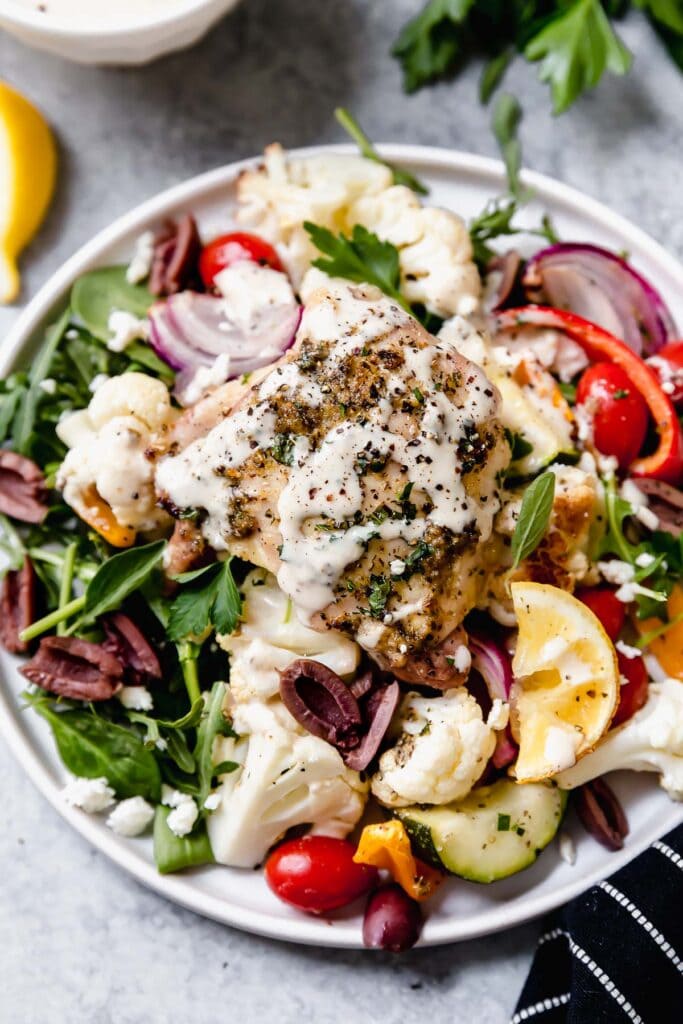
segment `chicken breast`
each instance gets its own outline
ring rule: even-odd
[[[293,349],[203,436],[159,463],[156,483],[165,506],[184,514],[196,509],[204,536],[216,551],[226,550],[274,573],[302,620],[320,629],[337,628],[354,637],[384,667],[411,679],[416,659],[435,650],[456,629],[479,598],[484,574],[482,553],[499,507],[497,481],[511,454],[497,418],[499,395],[482,370],[459,354],[452,342],[431,337],[413,317],[373,287],[332,280],[309,297]]]

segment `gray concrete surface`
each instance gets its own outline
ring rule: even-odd
[[[204,921],[143,890],[72,833],[36,792],[5,749],[0,749],[0,949],[0,1021],[4,1024],[151,1024],[222,1021],[332,1024],[341,1018],[362,1024],[417,1020],[504,1024],[517,998],[540,926],[531,925],[465,945],[417,952],[397,960],[357,953],[288,948]],[[388,55],[389,43],[419,0],[248,0],[195,49],[141,69],[84,69],[38,54],[0,33],[0,77],[22,89],[44,108],[60,137],[61,169],[58,196],[47,225],[25,259],[25,302],[70,253],[119,214],[164,187],[203,170],[254,153],[274,137],[291,147],[340,139],[331,112],[338,103],[353,109],[374,139],[451,146],[482,154],[496,150],[476,98],[477,71],[470,70],[457,82],[408,98],[401,94],[398,68]],[[507,83],[523,101],[525,163],[580,188],[633,219],[680,256],[683,252],[683,193],[680,183],[683,130],[683,83],[641,19],[631,19],[622,34],[636,54],[636,72],[626,80],[610,80],[559,121],[550,116],[546,91],[524,65],[514,69]],[[0,311],[0,331],[5,330],[16,311]]]

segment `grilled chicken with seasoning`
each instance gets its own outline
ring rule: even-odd
[[[484,581],[483,554],[499,505],[497,482],[511,455],[497,416],[499,395],[482,370],[461,355],[450,340],[437,340],[403,309],[372,287],[330,280],[308,298],[295,344],[288,355],[241,394],[234,386],[230,395],[218,392],[178,424],[177,446],[192,437],[187,447],[159,462],[156,485],[165,506],[185,515],[194,511],[206,542],[217,552],[228,551],[274,573],[302,620],[319,629],[334,628],[350,634],[384,667],[403,679],[447,687],[466,674],[470,662],[460,645],[462,619],[479,599]]]

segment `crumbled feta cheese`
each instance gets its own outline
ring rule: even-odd
[[[598,453],[596,457],[596,461],[598,469],[602,475],[609,477],[613,476],[618,467],[618,461],[615,456],[609,456]]]
[[[159,737],[155,742],[155,746],[159,751],[163,752],[167,750],[168,746],[167,740],[163,737]]]
[[[56,389],[57,385],[55,380],[52,378],[45,378],[40,382],[39,386],[42,391],[49,395],[53,395],[56,393]]]
[[[510,708],[509,704],[499,698],[495,698],[492,703],[492,706],[487,719],[487,726],[496,731],[501,731],[508,725]]]
[[[640,506],[635,509],[635,516],[646,528],[653,531],[658,529],[659,525],[659,519],[655,513],[649,508],[645,506]]]
[[[230,373],[230,355],[226,353],[220,353],[211,365],[198,367],[194,374],[180,393],[179,397],[183,405],[191,405],[198,401],[210,388],[218,387],[228,380]]]
[[[136,796],[121,801],[108,816],[106,823],[108,827],[121,836],[132,837],[139,835],[148,827],[154,816],[154,807],[141,796]]]
[[[552,767],[552,775],[575,765],[578,746],[581,740],[581,734],[566,727],[562,728],[551,725],[547,731],[544,749],[544,756],[546,760]]]
[[[391,561],[390,566],[390,571],[393,576],[401,576],[405,570],[406,566],[405,562],[398,558]]]
[[[210,811],[216,810],[220,806],[222,798],[220,792],[217,791],[209,794],[204,802],[204,809]]]
[[[152,695],[146,686],[124,686],[117,694],[118,699],[124,707],[131,710],[148,711],[153,709],[153,700]]]
[[[453,656],[453,667],[461,674],[468,672],[471,666],[471,655],[468,649],[465,645],[460,645],[456,650]]]
[[[102,373],[92,378],[88,386],[89,391],[94,394],[106,381],[110,379],[108,374]]]
[[[605,580],[616,585],[622,585],[632,581],[634,576],[634,568],[628,563],[620,560],[614,559],[609,561],[597,561],[597,568]]]
[[[559,837],[559,851],[561,859],[571,866],[575,864],[577,856],[576,846],[572,837],[567,833],[563,831]]]
[[[577,426],[578,439],[585,443],[592,443],[593,439],[593,420],[591,415],[582,404],[575,407],[574,413]]]
[[[111,806],[115,801],[115,792],[109,785],[106,776],[92,779],[88,778],[73,777],[62,790],[62,796],[69,805],[79,808],[89,814],[101,812]]]
[[[146,279],[149,275],[152,263],[154,251],[154,233],[151,231],[146,231],[137,238],[134,253],[126,272],[126,280],[131,284],[136,284]]]
[[[166,820],[167,827],[178,837],[183,837],[189,834],[198,818],[199,812],[196,802],[190,798],[178,804],[169,814]]]
[[[619,587],[615,594],[616,599],[625,604],[629,604],[634,601],[637,593],[636,586],[634,583],[625,583]]]
[[[620,496],[626,501],[635,509],[641,507],[646,507],[648,503],[647,495],[640,489],[634,481],[630,479],[623,480],[620,490]]]
[[[389,625],[394,621],[394,617],[392,613],[388,612],[384,616],[382,620],[384,625]]]
[[[652,555],[646,552],[643,552],[637,556],[635,560],[635,564],[640,568],[646,568],[653,564],[656,560],[655,556]]]
[[[166,806],[173,808],[178,808],[181,804],[192,801],[192,797],[188,794],[178,790],[166,784],[162,784],[161,803]]]
[[[617,640],[614,645],[617,650],[630,660],[637,658],[641,656],[641,651],[637,648],[630,645],[621,640]]]
[[[123,310],[112,310],[109,316],[107,326],[112,336],[106,342],[108,350],[115,352],[123,352],[134,340],[147,338],[147,321],[136,317],[132,314]]]

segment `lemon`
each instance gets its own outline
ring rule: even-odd
[[[9,303],[17,297],[21,285],[16,260],[22,250],[36,233],[44,217],[53,193],[56,170],[56,146],[50,129],[42,116],[28,100],[5,83],[0,82],[0,303]]]
[[[585,605],[570,594],[554,586],[529,582],[511,583],[511,592],[519,629],[518,643],[513,662],[515,681],[512,693],[512,730],[520,749],[514,772],[517,782],[530,782],[549,777],[570,766],[592,749],[608,728],[618,702],[620,679],[614,646],[596,616]]]

